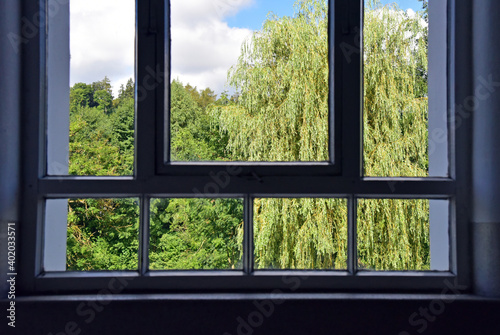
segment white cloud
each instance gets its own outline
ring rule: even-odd
[[[223,90],[229,67],[236,63],[243,41],[252,34],[250,30],[230,27],[223,20],[228,16],[233,15],[242,9],[252,5],[255,0],[172,0],[171,24],[172,28],[172,78],[188,83],[201,89],[209,87],[219,93]],[[135,0],[73,0],[70,7],[71,15],[70,33],[71,41],[71,85],[77,82],[89,83],[103,79],[106,74],[111,80],[116,97],[119,86],[133,76],[134,66]]]
[[[171,7],[173,14],[173,20],[177,20],[176,25],[183,25],[190,26],[195,23],[201,23],[214,20],[215,19],[220,21],[229,16],[234,15],[242,9],[250,6],[254,4],[256,0],[176,0],[171,0]]]
[[[406,12],[410,18],[414,19],[414,18],[418,17],[420,19],[418,19],[421,26],[426,27],[428,27],[428,23],[421,17],[421,15],[416,12],[411,8],[410,8],[406,10]]]
[[[214,1],[198,0],[176,0],[171,2],[172,60],[172,79],[178,79],[184,83],[188,83],[201,89],[209,87],[219,93],[223,90],[227,75],[227,71],[238,59],[243,41],[251,35],[252,30],[230,27],[223,21],[226,16],[233,15],[243,8],[252,5],[253,0],[218,0]]]
[[[133,77],[134,67],[135,8],[135,0],[120,0],[119,5],[116,0],[81,0],[71,1],[70,8],[71,15],[70,28],[71,73],[71,86],[76,82],[89,83],[100,80],[107,76],[112,80],[115,96],[120,85],[126,83],[127,79]]]

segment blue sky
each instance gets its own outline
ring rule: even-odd
[[[268,13],[272,11],[279,16],[292,16],[294,12],[293,7],[295,0],[254,0],[254,3],[238,12],[237,14],[226,19],[226,21],[230,27],[237,27],[255,30],[259,30],[266,18]]]
[[[255,0],[253,4],[243,9],[233,16],[226,18],[226,21],[230,27],[234,27],[245,28],[255,30],[259,30],[268,13],[271,11],[280,16],[292,16],[294,12],[293,9],[294,0]],[[394,3],[395,2],[404,10],[411,8],[416,11],[421,10],[421,2],[414,0],[381,0],[382,4]]]
[[[387,4],[396,2],[399,6],[402,9],[406,10],[410,8],[416,11],[422,10],[422,2],[420,2],[416,0],[400,0],[396,1],[386,0],[381,0],[382,5],[383,4]]]

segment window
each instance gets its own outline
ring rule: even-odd
[[[68,151],[57,138],[68,134],[59,132],[56,122],[69,122],[59,118],[56,106],[67,104],[68,92],[55,89],[65,85],[68,74],[54,57],[60,51],[67,55],[68,44],[53,41],[67,41],[68,5],[56,0],[32,1],[34,15],[40,10],[49,29],[41,33],[42,46],[30,44],[29,59],[41,59],[40,81],[31,83],[34,92],[31,97],[30,121],[26,126],[26,142],[24,156],[30,163],[25,172],[24,219],[29,229],[23,231],[23,240],[37,246],[33,254],[25,255],[22,263],[26,290],[36,292],[90,291],[105,287],[112,278],[119,277],[129,282],[125,291],[200,291],[255,290],[352,291],[369,289],[373,291],[437,291],[445,287],[444,279],[457,279],[466,284],[467,263],[463,219],[457,214],[464,199],[460,164],[466,162],[467,153],[454,147],[455,132],[462,132],[446,125],[454,120],[447,99],[453,88],[448,86],[449,73],[444,68],[453,56],[445,48],[453,37],[453,29],[448,27],[448,5],[443,2],[430,2],[429,69],[429,110],[437,111],[428,118],[428,151],[437,154],[429,155],[428,169],[422,174],[400,174],[371,172],[363,146],[372,145],[363,133],[369,133],[363,117],[364,91],[369,85],[363,81],[363,70],[373,69],[367,62],[370,50],[364,50],[370,36],[362,30],[369,24],[368,19],[386,15],[390,23],[419,23],[406,12],[404,17],[393,19],[394,12],[377,7],[364,14],[362,1],[330,0],[327,13],[328,51],[328,108],[327,125],[328,139],[326,160],[290,161],[286,159],[187,162],[172,159],[171,94],[170,6],[167,0],[136,1],[135,81],[135,156],[134,175],[116,177],[70,176],[62,169],[51,171],[50,159]],[[234,254],[207,267],[181,264],[182,271],[171,271],[180,267],[152,254],[166,242],[156,238],[153,229],[159,210],[177,199],[187,199],[195,214],[200,203],[232,206],[242,225],[231,233],[233,238],[224,242],[234,247]],[[111,271],[67,271],[66,254],[65,235],[68,199],[74,202],[91,198],[101,207],[111,202],[119,212],[119,203],[133,204],[131,212],[123,213],[130,221],[127,252],[137,253],[137,261],[120,268],[86,268],[90,270],[106,269]],[[390,249],[375,269],[363,260],[378,249],[377,245],[403,243],[397,239],[383,240],[383,236],[367,235],[380,222],[371,220],[377,208],[395,211],[383,217],[393,219],[386,225],[407,224],[406,228],[420,230],[417,237],[429,245],[428,255],[409,254],[416,259],[405,260],[403,254]],[[296,217],[302,216],[303,227],[297,232],[307,237],[287,243],[289,260],[267,257],[266,248],[272,248],[277,232],[263,229],[264,207],[281,209],[281,213],[297,212],[293,218],[266,218],[275,227],[293,225]],[[403,207],[420,214],[420,218],[410,222],[400,219],[397,210]],[[395,113],[411,124],[406,128],[412,130],[414,111],[402,108]],[[337,223],[335,232],[322,231],[316,223],[323,220]],[[326,214],[323,218],[311,217],[308,208],[323,208]],[[331,244],[330,252],[321,252],[317,242]],[[300,287],[290,286],[292,275],[301,278]],[[417,46],[409,46],[408,60],[419,51]],[[408,38],[408,43],[423,43],[418,35]],[[212,240],[214,254],[218,254],[218,241]],[[50,5],[59,6],[56,14],[50,14]],[[430,257],[430,264],[422,265],[421,257]],[[389,47],[382,44],[377,52],[385,52]],[[208,209],[204,215],[221,217]],[[424,77],[426,64],[422,64],[420,76]],[[295,247],[303,251],[294,254]],[[403,156],[398,160],[414,159]]]

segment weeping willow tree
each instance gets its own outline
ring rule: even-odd
[[[254,233],[255,263],[257,268],[298,269],[342,269],[346,268],[347,254],[347,202],[343,199],[323,199],[302,198],[298,199],[255,199],[254,220]]]
[[[428,164],[427,113],[428,108],[426,75],[427,71],[427,50],[426,41],[427,29],[422,18],[418,16],[411,16],[394,5],[382,7],[379,3],[370,6],[365,15],[364,40],[364,150],[365,154],[364,165],[366,175],[386,177],[393,176],[426,176]]]
[[[228,139],[227,149],[233,160],[252,161],[325,161],[328,157],[328,17],[328,5],[326,0],[298,0],[295,5],[295,16],[280,18],[271,14],[260,29],[244,44],[237,64],[230,69],[228,76],[229,82],[240,94],[236,104],[212,107],[212,115],[217,121],[219,128]],[[394,8],[384,8],[376,4],[367,7],[365,27],[365,144],[365,171],[367,175],[388,176],[420,176],[426,174],[427,157],[426,148],[426,83],[421,74],[426,72],[426,50],[420,41],[426,33],[417,16],[413,18]],[[346,267],[347,225],[347,205],[344,199],[256,199],[254,211],[254,241],[256,268],[300,268],[317,269]],[[428,269],[428,204],[424,201],[395,201],[360,202],[358,231],[359,239],[359,261],[361,266],[378,269]]]
[[[324,161],[328,159],[328,98],[329,90],[327,1],[303,1],[295,3],[295,16],[280,18],[271,14],[257,33],[242,46],[242,51],[237,64],[230,69],[228,77],[230,85],[236,88],[240,94],[236,105],[214,108],[213,112],[218,120],[222,131],[228,135],[228,149],[233,160],[254,161]],[[255,203],[254,226],[255,260],[258,268],[345,268],[347,239],[346,213],[347,209],[344,199],[257,199]]]
[[[364,41],[364,167],[365,175],[382,177],[397,176],[415,177],[428,175],[428,131],[427,118],[428,112],[427,89],[427,26],[421,15],[413,15],[401,10],[396,5],[382,6],[377,1],[373,1],[365,12]],[[363,266],[376,269],[429,269],[430,260],[429,247],[429,202],[425,200],[361,200],[358,207],[358,257]]]
[[[265,21],[261,30],[254,33],[253,37],[243,44],[240,57],[236,65],[231,68],[228,76],[229,84],[240,92],[237,105],[214,109],[222,131],[229,134],[228,148],[233,160],[254,161],[324,161],[328,159],[328,85],[327,2],[323,1],[303,1],[295,4],[295,16],[282,18],[272,15]]]

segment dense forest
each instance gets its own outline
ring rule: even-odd
[[[328,8],[326,0],[298,0],[293,17],[268,16],[261,29],[242,46],[240,60],[228,71],[228,82],[237,94],[217,96],[209,87],[202,90],[176,80],[171,82],[171,154],[174,161],[325,161],[328,157]],[[394,6],[382,6],[375,0],[366,7],[364,34],[364,169],[369,176],[427,176],[427,32],[425,11],[412,16]],[[241,199],[152,199],[150,205],[150,269],[241,269],[243,225],[243,203]],[[255,199],[254,220],[255,267],[263,269],[345,269],[347,257],[347,203],[345,199]],[[70,173],[76,175],[133,175],[134,151],[134,81],[130,80],[120,88],[118,97],[113,97],[110,80],[106,77],[99,82],[74,84],[70,92]],[[429,203],[425,200],[361,199],[358,204],[358,265],[363,268],[383,270],[425,270],[430,268],[429,241]],[[139,211],[137,199],[69,199],[67,265],[68,270],[112,270],[137,268]]]

